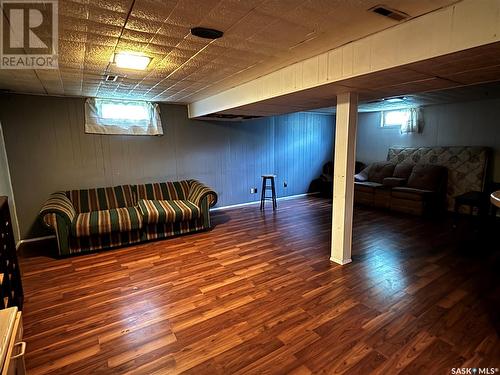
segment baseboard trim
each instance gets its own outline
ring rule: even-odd
[[[54,239],[57,237],[54,235],[49,235],[47,236],[37,237],[33,238],[25,239],[18,241],[16,245],[16,248],[23,244],[41,241],[50,239]],[[242,207],[252,205],[260,204],[260,200],[256,201],[238,204],[226,206],[211,208],[210,211],[217,211],[227,209]],[[277,201],[281,201],[295,199],[307,196],[314,195],[318,195],[318,191],[313,193],[307,193],[295,195],[288,196],[277,198]]]
[[[54,235],[49,235],[47,236],[37,237],[33,238],[25,239],[18,241],[16,245],[16,249],[23,244],[41,241],[52,239],[54,239],[57,237]]]
[[[260,204],[260,199],[256,201],[255,201],[238,204],[211,208],[210,211],[216,211],[235,208],[243,207],[247,206]],[[282,197],[277,198],[277,201],[282,201],[295,199],[308,196],[315,195],[319,194],[319,192],[315,192],[311,193],[306,193],[288,196]]]

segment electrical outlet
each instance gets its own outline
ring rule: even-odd
[[[250,191],[251,194],[256,194],[257,192],[257,188],[251,188]]]
[[[286,188],[287,188],[287,181],[284,181],[283,183],[283,187]]]

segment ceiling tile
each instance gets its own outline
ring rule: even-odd
[[[366,11],[378,2],[374,0],[316,0],[312,1],[298,0],[203,0],[65,0],[59,2],[59,71],[39,72],[1,73],[0,89],[56,95],[147,97],[151,99],[188,102],[202,98],[251,80],[288,65],[389,27],[396,23]],[[119,69],[111,62],[114,52],[123,50],[144,53],[153,58],[146,72]],[[453,3],[456,0],[424,0],[410,2],[405,0],[386,0],[387,5],[403,10],[415,17]],[[221,39],[213,41],[190,36],[190,28],[195,26],[216,27],[225,33]],[[121,79],[114,83],[103,83],[106,74],[117,74]],[[429,67],[415,65],[413,74],[428,73]],[[485,72],[475,77],[463,75],[459,78],[465,81],[484,79]],[[481,57],[486,58],[498,55],[497,50],[483,50]],[[436,65],[450,74],[459,74],[448,67],[444,61]],[[466,62],[475,68],[482,68],[480,59]]]

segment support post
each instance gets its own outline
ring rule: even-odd
[[[351,262],[352,233],[353,215],[354,181],[354,176],[356,153],[356,140],[358,97],[357,93],[344,93],[337,96],[336,118],[335,141],[334,164],[333,189],[332,226],[331,257],[330,261],[343,265]]]

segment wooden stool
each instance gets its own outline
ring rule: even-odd
[[[267,200],[272,200],[273,204],[273,209],[274,211],[277,207],[276,197],[275,184],[275,179],[276,175],[270,174],[266,175],[262,175],[263,182],[262,183],[261,199],[260,210],[264,210],[264,202]],[[267,196],[266,195],[266,190],[271,190],[272,194],[272,196],[271,197]],[[267,180],[270,180],[271,184],[272,185],[267,185]]]

